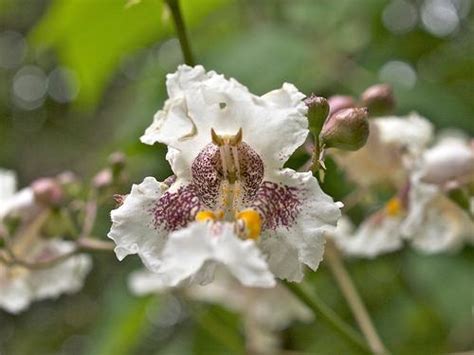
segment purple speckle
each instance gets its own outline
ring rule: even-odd
[[[177,229],[185,227],[190,221],[194,220],[195,216],[199,210],[203,208],[203,205],[194,185],[190,184],[179,188],[176,192],[171,192],[167,191],[156,203],[150,212],[154,215],[153,223],[156,229],[162,227],[169,231],[173,231]]]
[[[288,228],[294,223],[300,210],[301,202],[298,194],[299,190],[295,187],[291,187],[264,180],[260,186],[252,203],[251,206],[261,213],[264,219],[264,223],[263,228],[274,230],[280,226],[284,226]]]
[[[188,223],[194,220],[198,211],[204,209],[216,210],[224,206],[219,206],[221,189],[225,178],[218,145],[211,143],[204,147],[194,160],[191,167],[192,179],[188,185],[183,185],[174,192],[166,191],[149,212],[153,214],[153,224],[156,229],[163,228],[170,231],[185,227]],[[295,221],[301,207],[301,190],[295,187],[291,187],[269,181],[263,181],[264,171],[264,164],[260,157],[248,144],[241,142],[237,146],[240,174],[237,178],[240,182],[241,193],[238,201],[234,201],[239,208],[253,208],[261,214],[264,221],[263,228],[273,230],[281,226],[289,228]],[[168,186],[175,182],[176,178],[172,176],[165,181]]]
[[[241,168],[241,177],[243,192],[243,199],[244,203],[248,203],[255,198],[255,195],[263,179],[264,173],[264,167],[263,162],[258,154],[246,143],[242,142],[238,146],[239,163]]]
[[[192,177],[192,182],[202,202],[211,209],[215,208],[216,203],[218,199],[221,182],[223,178],[221,161],[218,147],[211,143],[204,147],[194,160],[191,167]]]

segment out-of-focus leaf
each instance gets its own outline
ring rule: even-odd
[[[142,336],[150,326],[147,316],[147,308],[157,302],[157,298],[152,296],[143,298],[134,297],[129,294],[125,288],[123,280],[120,280],[120,282],[113,284],[106,294],[102,314],[91,337],[91,345],[86,353],[92,355],[120,355],[130,354],[139,343]]]
[[[95,104],[100,97],[109,80],[126,55],[162,39],[172,33],[173,29],[168,10],[162,0],[144,0],[133,6],[126,6],[126,2],[122,0],[55,0],[38,24],[31,33],[31,38],[34,44],[40,48],[51,48],[56,51],[62,64],[77,72],[80,83],[79,103],[88,106]],[[229,0],[190,0],[183,2],[182,7],[186,23],[191,27],[196,24],[205,16]]]
[[[204,310],[195,311],[194,318],[199,326],[196,330],[193,347],[193,353],[197,355],[243,354],[245,351],[243,340],[239,332],[239,320],[238,316],[218,306],[213,305]]]

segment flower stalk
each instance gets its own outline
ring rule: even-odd
[[[194,58],[187,33],[187,30],[183,18],[179,2],[179,0],[165,0],[170,10],[176,30],[178,38],[181,48],[184,59],[185,64],[192,66],[196,65]]]
[[[375,328],[368,312],[354,284],[341,259],[337,249],[331,241],[326,242],[326,257],[329,267],[335,278],[341,291],[349,306],[360,329],[364,335],[370,347],[371,351],[375,354],[387,354],[389,353],[384,345]]]
[[[327,305],[314,293],[311,293],[300,284],[283,281],[283,284],[303,303],[311,309],[313,313],[341,335],[350,343],[358,348],[362,353],[371,353],[371,350],[361,336],[347,324]]]

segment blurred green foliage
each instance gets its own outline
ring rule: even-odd
[[[172,24],[169,12],[161,0],[148,0],[128,5],[123,1],[109,0],[95,1],[97,0],[67,1],[58,0],[52,2],[47,11],[31,35],[34,43],[37,47],[51,48],[55,50],[62,64],[67,66],[76,71],[81,83],[81,90],[78,99],[78,103],[84,105],[91,105],[96,103],[100,98],[109,80],[123,60],[125,54],[134,52],[158,41],[172,33]],[[227,0],[205,0],[201,1],[183,1],[183,12],[189,26],[195,25],[206,15],[211,11],[224,4]]]
[[[150,174],[162,180],[170,173],[162,147],[148,147],[138,142],[139,137],[165,99],[165,73],[173,71],[182,60],[169,16],[161,0],[143,0],[132,6],[121,0],[0,0],[0,33],[15,31],[28,38],[27,51],[15,67],[0,69],[0,166],[17,170],[24,185],[33,178],[71,169],[89,176],[104,164],[105,156],[115,150],[123,150],[129,157],[129,171],[134,182]],[[422,7],[430,1],[272,0],[181,0],[183,11],[198,62],[206,67],[236,78],[258,94],[280,86],[285,81],[292,82],[304,92],[328,96],[336,93],[357,95],[367,86],[387,78],[394,85],[400,114],[415,110],[431,119],[438,128],[457,127],[473,135],[474,48],[472,15],[461,16],[456,30],[444,37],[431,34],[421,20]],[[218,354],[241,353],[244,348],[241,324],[237,316],[217,306],[188,305],[178,300],[183,316],[167,327],[159,321],[169,307],[163,297],[133,298],[127,289],[126,278],[129,271],[139,267],[138,260],[127,260],[119,264],[112,255],[96,255],[94,269],[82,293],[35,304],[24,314],[15,317],[0,311],[0,354],[17,355],[40,354]],[[349,268],[388,347],[398,354],[434,354],[468,350],[474,347],[472,308],[474,255],[471,247],[456,255],[423,256],[407,250],[370,261],[349,260]],[[79,95],[69,103],[57,102],[47,92],[39,106],[29,110],[18,104],[13,88],[18,72],[25,65],[35,65],[49,75],[58,66],[67,67],[78,77]],[[317,320],[313,325],[297,324],[281,333],[287,347],[304,353],[319,354],[351,353],[351,348]],[[308,281],[335,310],[351,323],[353,319],[324,264],[317,273],[308,274]],[[407,3],[417,11],[414,24],[405,31],[390,31],[387,24],[388,8],[395,3]],[[416,80],[410,86],[398,77],[383,75],[383,67],[392,61],[400,61],[413,71]],[[331,170],[324,188],[338,199],[351,191],[339,171]],[[104,209],[95,232],[104,236],[109,226],[108,211]]]

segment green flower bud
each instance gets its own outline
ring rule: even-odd
[[[314,136],[318,137],[320,132],[329,113],[329,105],[327,100],[323,97],[319,97],[312,94],[311,96],[307,97],[304,101],[308,108],[308,113],[309,129]]]
[[[382,116],[388,114],[392,112],[395,106],[395,100],[391,86],[387,84],[379,84],[368,87],[361,95],[362,104],[368,108],[369,114],[371,116]]]
[[[336,148],[344,150],[354,151],[359,149],[365,145],[369,134],[369,127],[367,109],[365,108],[347,108],[339,111],[330,117],[324,125],[320,137],[322,145],[323,144],[328,148]]]
[[[122,173],[125,166],[126,160],[125,156],[123,153],[119,152],[115,152],[110,155],[108,160],[111,168],[112,175],[114,179],[118,178],[121,173]]]

